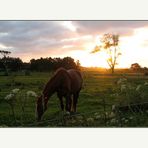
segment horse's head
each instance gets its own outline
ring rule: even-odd
[[[47,97],[43,97],[43,95],[42,95],[38,97],[37,100],[37,106],[36,110],[37,114],[37,120],[40,121],[44,112],[47,110]]]

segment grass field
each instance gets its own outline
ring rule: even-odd
[[[126,80],[126,84],[125,88],[117,83],[121,77],[123,79],[123,74],[117,74],[113,76],[109,74],[104,74],[97,71],[82,71],[84,79],[83,88],[80,93],[77,109],[77,114],[69,116],[64,113],[60,111],[59,101],[56,94],[51,97],[48,104],[48,109],[44,115],[41,122],[36,122],[35,111],[36,101],[36,97],[26,95],[26,91],[34,91],[38,95],[40,94],[45,84],[52,75],[49,73],[42,73],[32,72],[30,76],[25,76],[24,73],[15,73],[8,76],[0,76],[0,126],[3,127],[148,127],[148,110],[136,112],[130,111],[123,112],[119,114],[113,111],[112,107],[123,104],[129,105],[130,102],[146,102],[148,98],[148,88],[147,84],[148,80],[148,77],[144,76],[141,74],[124,74],[124,77]],[[14,99],[12,105],[5,98],[12,90],[17,88],[21,90],[16,94]],[[123,87],[123,91],[121,87]]]

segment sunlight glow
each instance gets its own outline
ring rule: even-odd
[[[76,27],[72,24],[72,21],[64,21],[63,24],[65,27],[74,32],[76,31]]]
[[[72,38],[66,38],[61,40],[61,42],[66,42],[73,41],[84,40],[88,40],[92,38],[92,36],[90,35],[86,35],[84,36]]]
[[[29,57],[32,58],[39,56],[46,57],[48,55],[52,57],[61,57],[69,56],[75,59],[75,60],[79,60],[82,66],[89,67],[100,67],[109,68],[109,67],[106,60],[107,60],[107,55],[105,52],[101,51],[97,53],[91,54],[91,52],[94,48],[97,45],[101,45],[100,39],[103,34],[101,35],[94,35],[88,34],[80,36],[76,31],[77,29],[72,23],[71,21],[64,21],[63,25],[67,28],[74,32],[74,36],[69,38],[64,38],[60,40],[61,46],[59,49],[55,50],[50,50],[46,52],[46,55],[44,52],[37,54],[33,54]],[[131,64],[136,62],[140,64],[142,66],[148,67],[148,62],[147,58],[148,54],[148,28],[144,27],[145,28],[139,28],[134,30],[133,34],[128,35],[125,36],[123,35],[119,37],[120,42],[119,43],[119,47],[121,51],[122,55],[118,58],[117,63],[119,64],[115,67],[118,68],[128,68],[132,65]],[[23,56],[23,61],[25,58],[25,61],[29,59],[27,54]],[[4,46],[0,45],[0,48]]]
[[[63,48],[71,48],[75,46],[73,45],[65,45],[61,48],[65,49]]]
[[[148,67],[148,64],[145,62],[147,61],[142,59],[147,59],[148,52],[147,47],[148,49],[148,28],[141,28],[139,29],[135,29],[133,35],[129,36],[124,36],[120,37],[120,43],[119,47],[122,54],[118,59],[117,64],[118,62],[117,68],[125,68],[130,67],[131,64],[137,62],[140,64],[147,65]],[[96,36],[94,42],[85,42],[83,45],[83,50],[79,51],[75,51],[71,53],[72,57],[76,58],[74,59],[79,59],[82,66],[89,67],[103,67],[107,68],[109,67],[106,60],[108,56],[107,55],[106,53],[102,51],[98,53],[92,54],[90,54],[90,53],[95,46],[101,44],[100,39],[101,36]]]
[[[81,65],[85,67],[103,67],[108,68],[108,66],[105,59],[106,59],[106,55],[105,52],[101,52],[100,54],[90,54],[90,52],[82,51],[77,51],[70,53],[74,56],[71,56],[76,59],[80,60]]]

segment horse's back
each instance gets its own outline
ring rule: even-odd
[[[72,91],[75,92],[80,91],[82,87],[83,79],[80,71],[73,69],[71,69],[67,71],[71,78],[71,83]]]

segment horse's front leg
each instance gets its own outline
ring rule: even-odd
[[[47,109],[47,105],[49,98],[50,97],[45,97],[44,100],[44,113]]]
[[[57,95],[60,101],[60,105],[63,112],[64,110],[63,98],[62,94],[61,96],[59,92]]]
[[[64,111],[64,106],[63,101],[63,97],[61,97],[59,98],[62,111]]]

